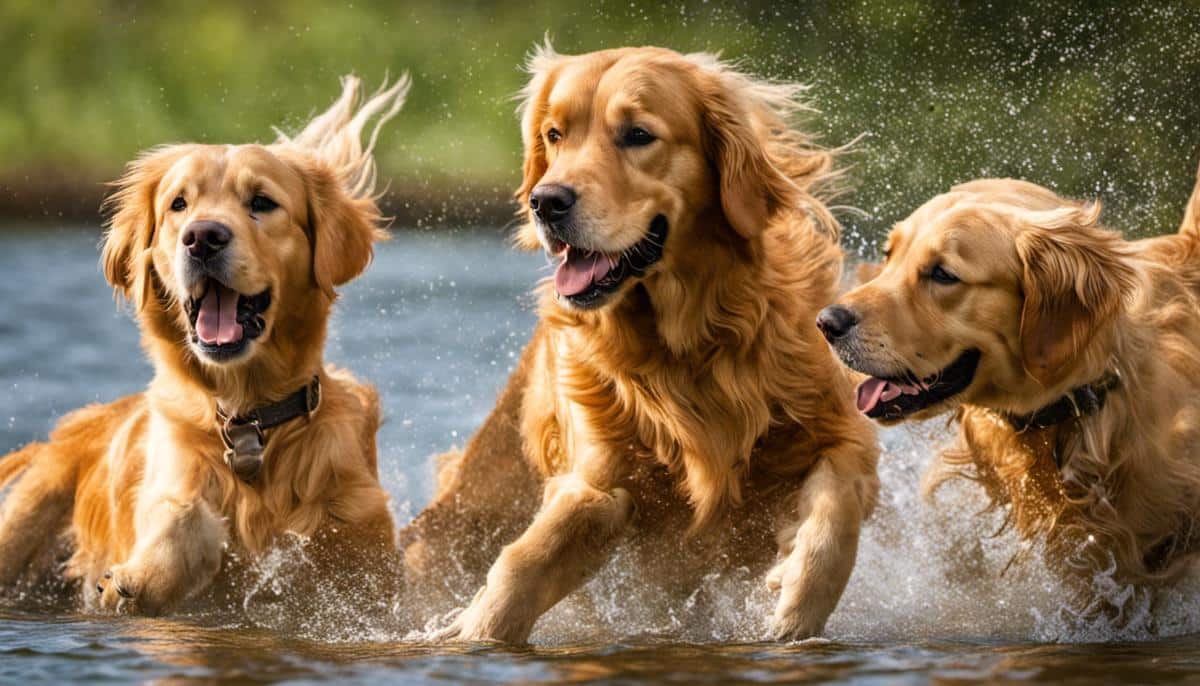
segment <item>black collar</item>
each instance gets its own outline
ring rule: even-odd
[[[1018,433],[1055,426],[1069,420],[1094,414],[1104,407],[1108,393],[1120,384],[1120,375],[1110,371],[1094,382],[1073,389],[1058,400],[1031,413],[1020,415],[1005,413],[1001,414]]]
[[[230,416],[217,405],[217,415],[221,422],[220,434],[226,449],[224,455],[225,462],[240,479],[248,483],[252,483],[261,471],[266,440],[264,431],[302,416],[310,417],[319,407],[321,400],[321,387],[319,376],[314,376],[309,383],[280,401],[259,407],[245,414]]]

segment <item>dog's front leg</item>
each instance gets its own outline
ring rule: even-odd
[[[99,607],[112,611],[118,610],[153,615],[166,611],[182,600],[208,586],[219,570],[226,535],[223,523],[202,498],[158,497],[138,507],[136,542],[128,560],[109,569],[96,584]]]
[[[603,562],[617,537],[625,527],[633,510],[632,497],[623,489],[602,490],[593,485],[580,472],[550,478],[545,487],[542,506],[529,527],[516,541],[505,547],[487,575],[486,585],[479,591],[472,602],[439,637],[467,640],[491,640],[523,643],[528,637],[537,619],[571,591],[583,583]]]
[[[795,640],[813,636],[822,632],[828,618],[835,608],[851,574],[856,556],[861,522],[868,515],[878,484],[871,476],[857,477],[838,473],[830,458],[826,457],[813,468],[797,496],[794,524],[780,531],[780,560],[768,575],[767,584],[780,593],[771,624],[771,633],[776,640]]]

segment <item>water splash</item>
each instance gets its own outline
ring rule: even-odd
[[[1118,617],[1106,618],[1092,608],[1075,608],[1065,602],[1067,590],[1042,561],[1041,549],[1003,528],[1005,512],[987,510],[988,502],[979,486],[960,479],[947,483],[932,502],[921,498],[920,481],[954,430],[939,420],[882,432],[881,504],[863,530],[857,566],[841,603],[828,624],[827,635],[833,639],[862,641],[965,640],[1047,641],[1068,643],[1153,639],[1200,631],[1200,576],[1158,593],[1116,582],[1113,567],[1096,573],[1093,583],[1097,601],[1123,609]],[[604,568],[584,586],[556,606],[539,621],[531,640],[540,645],[614,641],[647,636],[699,642],[737,642],[762,640],[766,635],[775,595],[745,569],[709,575],[685,597],[673,596],[642,578],[632,566],[628,546],[620,546]],[[417,640],[454,618],[450,615],[431,620],[424,630],[408,634]]]
[[[1093,584],[1097,601],[1123,609],[1116,618],[1066,604],[1067,590],[1043,563],[1040,549],[1003,529],[1004,511],[989,511],[981,488],[962,479],[946,483],[932,502],[921,498],[920,480],[954,430],[935,421],[882,432],[881,502],[863,530],[856,568],[840,605],[828,623],[827,637],[842,641],[994,640],[1072,643],[1154,639],[1200,632],[1200,575],[1192,575],[1174,587],[1154,592],[1117,583],[1111,568],[1097,572]],[[708,575],[688,593],[669,592],[639,575],[630,543],[620,545],[602,569],[581,588],[554,607],[537,623],[531,642],[543,646],[614,642],[645,638],[706,643],[753,642],[765,638],[775,599],[760,577],[743,568]],[[363,605],[362,598],[347,597],[344,588],[371,588],[381,580],[346,569],[349,578],[336,583],[318,578],[305,538],[288,535],[263,556],[246,564],[238,589],[218,611],[191,615],[203,621],[267,630],[318,642],[428,642],[436,631],[452,622],[458,611],[421,607],[400,588],[389,602]],[[468,603],[475,589],[462,589],[461,602]]]

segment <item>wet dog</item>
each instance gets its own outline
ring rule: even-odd
[[[326,324],[339,287],[366,269],[381,229],[374,188],[372,149],[361,144],[363,128],[375,118],[375,131],[399,109],[408,86],[404,79],[360,104],[359,80],[347,77],[341,98],[293,139],[283,136],[273,145],[169,145],[151,150],[130,164],[107,202],[112,214],[102,253],[106,279],[134,307],[155,375],[147,391],[106,405],[93,405],[64,417],[47,442],[33,444],[0,460],[0,482],[14,481],[0,511],[0,587],[59,573],[47,567],[49,550],[64,537],[70,556],[62,574],[81,583],[87,607],[152,614],[166,612],[228,578],[236,560],[251,561],[286,534],[312,540],[308,555],[320,567],[342,571],[388,566],[394,555],[394,528],[388,497],[378,481],[375,444],[379,415],[376,392],[346,372],[323,366]]]
[[[745,567],[779,591],[769,631],[777,639],[817,635],[835,607],[853,567],[861,521],[871,512],[877,489],[875,431],[854,409],[850,383],[809,321],[835,294],[842,261],[835,223],[818,194],[831,177],[832,156],[794,129],[798,87],[756,80],[710,57],[645,47],[563,57],[546,47],[533,58],[523,106],[524,178],[517,197],[528,220],[517,236],[522,247],[544,250],[557,264],[555,275],[540,286],[540,322],[495,411],[465,452],[444,459],[438,497],[402,536],[413,577],[442,581],[468,559],[465,583],[478,582],[475,564],[492,564],[482,588],[441,637],[524,641],[539,617],[606,562],[617,543],[632,532],[635,577],[685,595],[703,586],[710,573]]]
[[[1200,545],[1200,336],[1200,187],[1193,196],[1183,226],[1176,234],[1131,243],[1099,225],[1100,205],[1072,202],[1034,184],[1010,180],[979,180],[959,186],[925,204],[891,231],[880,273],[821,312],[817,323],[844,364],[868,377],[858,388],[858,409],[881,422],[894,423],[952,412],[960,426],[958,446],[943,455],[944,470],[930,476],[930,489],[949,475],[963,472],[982,485],[1022,537],[1043,544],[1050,565],[1069,580],[1082,606],[1101,609],[1090,587],[1094,574],[1112,572],[1124,583],[1159,582],[1175,578]]]

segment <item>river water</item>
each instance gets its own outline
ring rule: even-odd
[[[252,617],[106,618],[0,609],[0,683],[252,682],[553,683],[787,683],[834,680],[860,683],[993,682],[1200,681],[1200,583],[1191,579],[1152,598],[1131,630],[1080,624],[1060,602],[1061,591],[1031,551],[1000,529],[1000,513],[980,513],[986,503],[970,484],[950,484],[930,503],[918,497],[920,478],[950,430],[940,421],[883,433],[882,504],[866,527],[854,576],[824,638],[785,646],[760,642],[771,600],[754,579],[712,579],[724,602],[707,604],[702,622],[682,606],[663,609],[621,569],[620,556],[541,621],[528,648],[447,647],[430,644],[409,627],[382,626],[357,634],[318,624],[282,631]],[[530,286],[547,272],[543,258],[514,252],[498,230],[401,232],[381,247],[369,273],[346,288],[332,327],[327,357],[379,386],[387,417],[379,438],[381,475],[403,524],[432,496],[432,454],[463,443],[486,414],[534,324]],[[152,371],[140,352],[135,324],[114,303],[98,269],[97,230],[17,227],[0,234],[0,453],[45,436],[58,417],[85,403],[112,399],[144,387]]]

